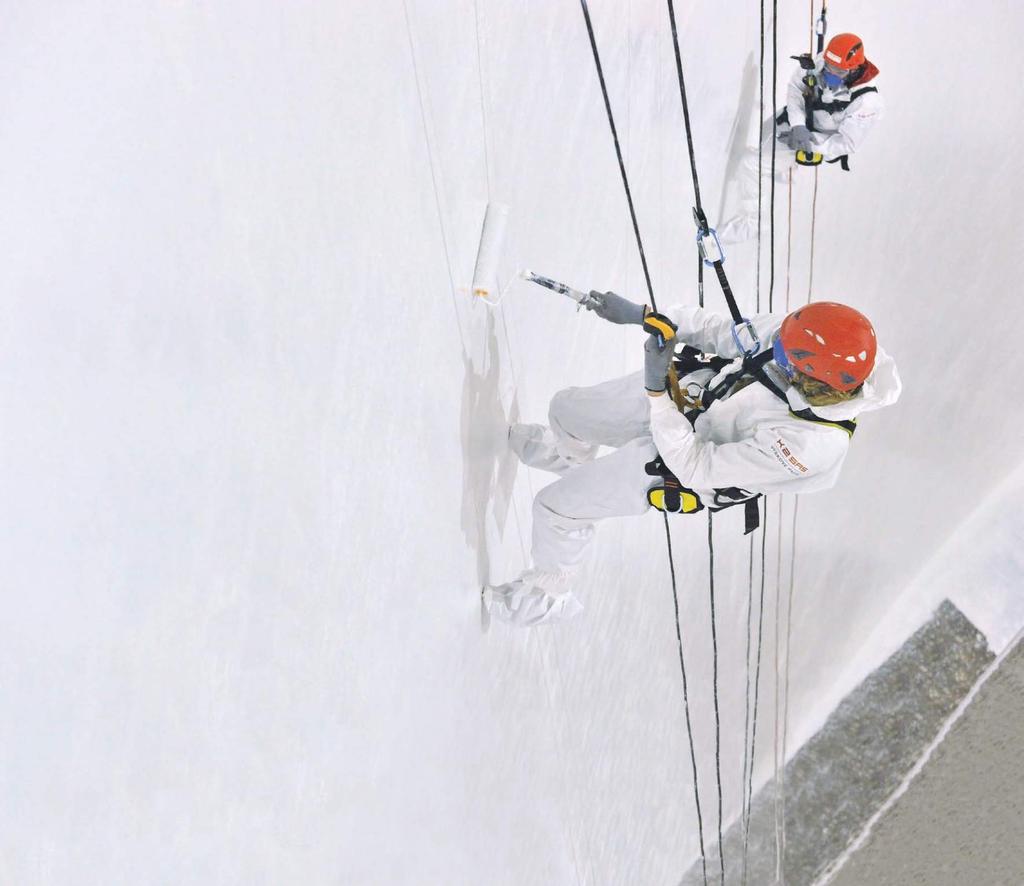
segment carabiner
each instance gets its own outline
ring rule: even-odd
[[[707,267],[712,267],[719,263],[724,263],[725,256],[718,238],[716,230],[712,228],[709,228],[698,232],[696,239],[701,257]]]
[[[753,326],[750,320],[746,319],[742,319],[741,321],[732,323],[732,336],[735,343],[742,354],[747,357],[751,356],[759,352],[761,348],[761,343]],[[745,329],[751,341],[750,347],[745,347],[741,340],[741,331]]]

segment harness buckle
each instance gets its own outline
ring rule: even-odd
[[[761,342],[750,320],[746,319],[742,319],[741,321],[732,323],[732,337],[737,347],[745,357],[750,357],[757,353],[761,350]],[[744,346],[741,335],[745,331],[750,342],[749,346]]]
[[[816,166],[822,164],[823,156],[821,153],[800,150],[796,152],[796,163],[803,166]]]

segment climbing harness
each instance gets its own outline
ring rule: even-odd
[[[753,382],[759,383],[788,406],[788,398],[766,372],[765,366],[775,359],[775,346],[755,354],[732,360],[713,355],[704,355],[691,346],[684,346],[675,356],[674,367],[679,377],[683,378],[700,370],[710,370],[713,374],[706,385],[691,382],[680,386],[683,397],[692,407],[683,413],[693,426],[699,416],[717,402]],[[712,512],[743,504],[745,509],[745,534],[752,532],[760,525],[757,501],[762,495],[735,487],[715,488],[712,501],[706,503],[695,491],[684,486],[672,473],[659,455],[644,467],[648,474],[660,478],[647,490],[647,501],[655,508],[670,513],[697,513],[706,507]],[[800,410],[788,410],[791,417],[842,430],[852,437],[856,429],[856,420],[834,421],[822,418],[808,408]]]
[[[811,131],[816,131],[814,124],[814,112],[819,111],[832,114],[845,111],[863,95],[878,92],[877,87],[867,86],[852,90],[848,99],[837,99],[827,102],[823,101],[814,58],[808,53],[790,56],[798,62],[805,73],[802,79],[805,110],[805,127]],[[823,154],[799,149],[796,153],[796,163],[803,166],[819,166],[823,161]],[[784,108],[775,118],[775,126],[790,126],[788,108]],[[831,163],[839,163],[844,171],[850,171],[848,153],[824,162]],[[819,39],[819,53],[824,35],[822,30]]]

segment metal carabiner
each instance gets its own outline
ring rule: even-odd
[[[746,319],[741,320],[732,324],[732,337],[737,347],[744,356],[749,357],[759,352],[761,348],[761,342],[750,320]],[[741,340],[741,333],[744,328],[751,342],[749,347],[745,346]]]
[[[719,262],[724,263],[725,256],[715,229],[707,228],[698,231],[696,240],[701,257],[707,267],[713,267]]]

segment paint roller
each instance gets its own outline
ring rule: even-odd
[[[499,287],[498,278],[498,269],[507,223],[509,208],[506,204],[491,202],[487,204],[477,255],[472,282],[472,294],[491,304],[496,304],[504,293]]]

